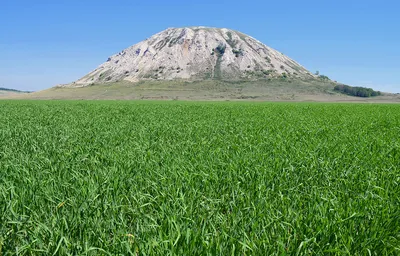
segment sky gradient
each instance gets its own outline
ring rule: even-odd
[[[208,0],[196,1],[163,1],[159,0],[147,1],[128,1],[84,0],[56,1],[0,0],[0,87],[4,87],[25,90],[41,90],[63,83],[68,83],[78,79],[106,61],[108,57],[169,27],[201,26],[224,27],[241,31],[278,50],[295,60],[313,72],[318,71],[334,80],[350,85],[370,87],[377,90],[400,93],[400,16],[397,12],[400,8],[400,1],[342,1],[290,1],[212,1]]]

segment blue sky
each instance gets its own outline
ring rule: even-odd
[[[282,1],[213,1],[207,0],[189,1],[173,0],[167,1],[155,0],[151,1],[71,0],[67,1],[21,0],[0,0],[0,87],[14,88],[24,90],[38,90],[48,88],[57,84],[72,82],[92,70],[105,61],[110,56],[169,27],[201,26],[224,27],[234,29],[250,35],[294,59],[314,73],[317,70],[335,80],[352,85],[371,87],[383,91],[400,92],[400,14],[400,1],[338,0],[334,1],[312,0],[294,1],[290,0]]]

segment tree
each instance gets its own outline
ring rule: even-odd
[[[371,88],[357,87],[348,86],[348,85],[339,84],[334,87],[334,90],[349,95],[359,97],[369,97],[382,95],[380,91],[375,91]]]
[[[322,80],[330,80],[328,76],[323,75],[319,75],[319,78]]]

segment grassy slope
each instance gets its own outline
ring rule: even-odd
[[[295,78],[289,78],[287,79],[280,79],[245,81],[233,81],[207,80],[190,82],[180,81],[144,81],[137,83],[133,83],[126,81],[114,83],[97,84],[85,87],[56,87],[28,94],[24,94],[18,95],[14,94],[8,97],[15,99],[122,99],[127,100],[138,99],[191,100],[216,100],[221,101],[228,100],[281,101],[311,101],[334,102],[400,102],[400,95],[393,95],[387,94],[383,96],[367,98],[354,97],[341,94],[333,90],[335,83],[329,81],[313,80],[302,80]]]
[[[0,105],[0,245],[0,254],[53,255],[107,255],[207,255],[397,255],[400,247],[400,147],[399,133],[400,113],[399,105],[389,105],[293,103],[225,103],[171,102],[33,101],[2,101]]]
[[[41,99],[171,99],[194,100],[242,100],[299,101],[400,101],[399,97],[388,96],[369,99],[346,96],[333,91],[334,83],[317,80],[301,80],[293,78],[285,79],[281,79],[246,81],[230,81],[208,80],[192,82],[176,81],[149,81],[137,83],[132,83],[125,81],[115,83],[94,85],[82,88],[54,88],[22,96],[20,98]]]

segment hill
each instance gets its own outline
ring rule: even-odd
[[[200,27],[190,28],[169,28],[108,58],[106,62],[76,82],[63,86],[86,86],[100,83],[115,82],[123,80],[133,82],[148,80],[174,80],[181,79],[194,81],[211,79],[224,80],[233,80],[254,79],[262,77],[269,77],[290,76],[305,78],[311,78],[316,77],[295,61],[249,36],[235,30]]]
[[[285,101],[289,100],[300,101],[371,101],[371,99],[359,99],[343,94],[342,90],[337,90],[339,83],[332,81],[327,77],[315,75],[295,61],[274,49],[243,33],[225,28],[190,27],[186,28],[169,28],[108,58],[106,62],[73,83],[60,85],[49,89],[31,94],[26,98],[45,99],[171,99],[194,100],[268,100]],[[374,97],[374,101],[399,101],[398,97],[394,95],[383,95],[378,98]]]

